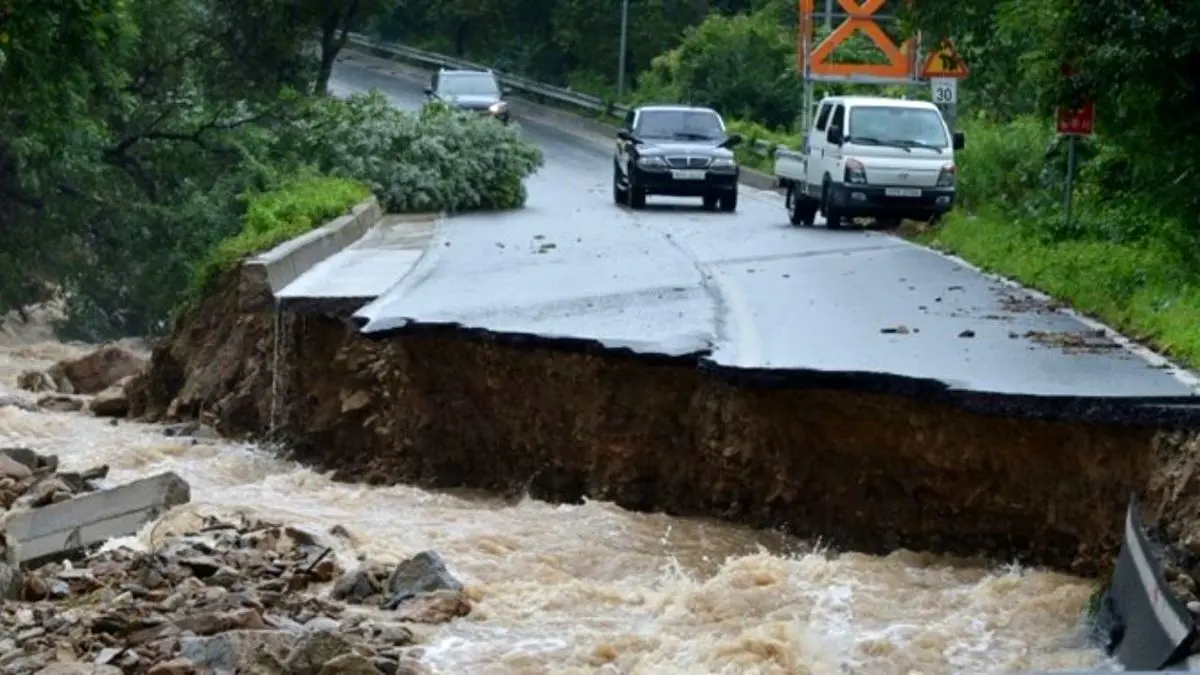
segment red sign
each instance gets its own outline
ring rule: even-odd
[[[1094,104],[1088,100],[1082,107],[1073,109],[1065,108],[1059,108],[1057,116],[1057,133],[1064,135],[1090,136],[1094,133],[1095,111]]]

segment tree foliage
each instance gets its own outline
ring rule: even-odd
[[[524,179],[542,164],[541,150],[523,140],[518,130],[481,116],[430,106],[417,115],[397,110],[378,91],[341,100],[328,100],[317,106],[312,116],[290,130],[284,141],[289,150],[328,174],[364,180],[381,200],[385,208],[394,211],[456,211],[512,208],[525,203]]]
[[[93,339],[161,331],[197,267],[219,243],[240,232],[248,195],[263,193],[311,172],[314,161],[335,177],[386,186],[389,202],[399,207],[429,204],[433,207],[516,206],[523,199],[520,184],[537,152],[511,133],[454,118],[420,120],[389,109],[385,112],[319,98],[340,39],[369,11],[391,5],[354,0],[53,0],[35,3],[0,0],[0,185],[0,313],[59,294],[65,298],[69,317],[64,329],[69,337]],[[476,174],[452,175],[443,170],[451,162],[441,157],[436,170],[415,173],[424,183],[408,183],[403,162],[432,161],[431,154],[401,149],[402,135],[394,131],[389,174],[354,153],[373,151],[363,139],[376,132],[380,119],[407,131],[415,147],[439,138],[450,145],[445,151],[479,155]]]
[[[1191,188],[1200,168],[1200,143],[1189,120],[1200,113],[1200,82],[1195,77],[1200,56],[1200,3],[1174,0],[923,0],[915,3],[889,2],[902,20],[896,38],[919,32],[925,46],[950,36],[972,69],[960,92],[959,113],[967,127],[1009,125],[1042,132],[1018,134],[1026,153],[1053,173],[1062,168],[1064,147],[1053,138],[1053,113],[1058,106],[1079,104],[1085,96],[1097,103],[1100,134],[1083,145],[1083,194],[1093,201],[1083,214],[1107,222],[1060,236],[1117,236],[1121,218],[1101,214],[1146,213],[1119,236],[1141,236],[1149,220],[1196,235],[1200,194]],[[792,0],[629,0],[629,78],[636,86],[632,101],[679,100],[713,105],[743,125],[792,132],[801,106],[801,85],[795,71],[797,8]],[[508,4],[487,0],[409,0],[374,22],[383,37],[451,53],[543,80],[611,96],[617,70],[621,3],[604,0],[517,0]],[[1058,206],[1061,183],[1046,178],[1017,210],[1028,214],[1033,203],[1047,219]],[[864,39],[856,39],[835,54],[835,60],[873,61],[875,49]],[[888,94],[924,95],[924,91],[893,88]],[[1061,67],[1068,62],[1078,73],[1065,79]],[[818,87],[819,95],[845,87]]]

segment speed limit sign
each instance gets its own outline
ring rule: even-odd
[[[951,105],[956,103],[957,97],[957,79],[953,78],[931,78],[932,102],[939,105]]]

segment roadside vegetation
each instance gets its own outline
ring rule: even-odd
[[[950,35],[973,72],[960,86],[958,127],[967,133],[967,149],[959,157],[962,205],[941,227],[920,235],[924,242],[959,254],[977,264],[1046,291],[1195,366],[1200,366],[1200,254],[1200,137],[1191,118],[1200,115],[1200,85],[1192,75],[1200,66],[1200,4],[1115,0],[921,0],[905,18],[906,26],[920,26],[927,44]],[[795,72],[797,9],[793,0],[630,0],[627,93],[620,102],[688,101],[717,107],[745,137],[797,148],[802,86]],[[515,0],[511,2],[410,0],[376,17],[371,28],[380,37],[492,65],[497,68],[615,100],[620,3],[596,0]],[[1067,224],[1062,206],[1067,147],[1054,133],[1055,106],[1076,104],[1088,93],[1098,109],[1098,135],[1079,143],[1079,169],[1071,224]],[[928,86],[912,88],[822,88],[816,93],[854,92],[928,97]],[[834,58],[872,59],[876,48],[862,41],[848,43]],[[741,158],[751,166],[766,168],[771,162],[743,150]],[[1078,74],[1066,81],[1060,67],[1069,59]]]
[[[372,191],[391,210],[454,210],[517,207],[525,200],[522,180],[540,164],[542,156],[515,131],[484,119],[437,109],[421,116],[394,110],[377,94],[342,100],[324,97],[331,65],[348,31],[391,2],[352,0],[198,0],[50,0],[37,3],[0,3],[0,287],[0,315],[57,297],[65,300],[64,337],[94,340],[161,333],[189,292],[224,265],[322,223]]]

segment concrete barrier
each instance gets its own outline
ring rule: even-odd
[[[1096,618],[1096,624],[1105,648],[1129,671],[1195,670],[1189,652],[1196,635],[1195,621],[1183,602],[1174,594],[1164,579],[1161,562],[1155,555],[1142,524],[1140,508],[1135,498],[1130,500],[1124,524],[1124,540],[1109,588],[1102,599]]]
[[[265,280],[273,294],[278,292],[320,262],[349,246],[360,238],[383,217],[382,208],[374,196],[352,208],[350,213],[339,217],[299,237],[290,240],[242,263],[242,277],[257,281]]]
[[[8,563],[13,566],[35,567],[48,562],[77,555],[89,548],[114,538],[133,535],[143,526],[173,507],[190,502],[190,485],[173,472],[167,472],[121,486],[78,496],[66,501],[34,509],[10,512],[4,522]]]

